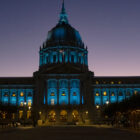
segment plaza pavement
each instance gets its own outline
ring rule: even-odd
[[[140,140],[140,133],[135,132],[126,130],[122,130],[114,128],[113,128],[110,126],[100,126],[96,125],[94,126],[54,126],[56,127],[51,126],[43,127],[39,127],[33,128],[32,126],[30,127],[8,128],[6,129],[0,129],[0,140]]]

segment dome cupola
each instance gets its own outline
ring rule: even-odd
[[[88,54],[87,47],[85,48],[84,44],[78,31],[72,27],[69,23],[64,4],[64,0],[63,0],[62,7],[60,14],[59,21],[55,27],[51,29],[48,33],[47,39],[46,40],[40,48],[40,67],[44,66],[51,67],[51,65],[58,64],[67,64],[70,66],[71,64],[74,65],[79,68],[82,67],[86,67],[87,69],[88,65],[87,54]],[[79,64],[80,66],[77,65]]]

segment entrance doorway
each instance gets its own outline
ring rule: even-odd
[[[77,110],[73,110],[72,115],[72,119],[74,122],[78,122],[79,120],[79,114]]]
[[[65,122],[67,121],[67,111],[66,110],[62,110],[60,113],[60,121]]]
[[[49,122],[55,122],[56,120],[56,115],[55,110],[54,112],[53,110],[49,112]]]

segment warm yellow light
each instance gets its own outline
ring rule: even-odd
[[[24,96],[24,93],[22,92],[21,91],[20,96]]]
[[[106,101],[107,106],[109,103],[109,101]]]
[[[23,102],[22,103],[21,101],[20,106],[23,106]]]
[[[107,96],[107,92],[105,90],[103,93],[104,96]]]
[[[16,97],[16,94],[14,93],[11,95],[14,97]]]
[[[99,109],[101,107],[98,105],[96,105],[96,108]]]
[[[111,96],[115,96],[114,92],[113,94],[112,92]]]
[[[55,96],[54,91],[53,93],[52,91],[51,96]]]
[[[96,80],[96,84],[99,84],[98,80],[97,82]]]
[[[96,96],[99,96],[99,93],[96,93]]]
[[[23,111],[21,109],[19,112],[19,118],[21,119],[23,116]]]
[[[113,80],[111,83],[112,84],[114,84]]]
[[[62,96],[66,96],[66,94],[64,92],[60,95]]]
[[[137,95],[138,91],[136,90],[135,89],[134,94]]]
[[[121,81],[119,81],[118,84],[121,84]]]

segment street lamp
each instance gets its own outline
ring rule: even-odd
[[[107,106],[109,103],[109,101],[106,101]]]

